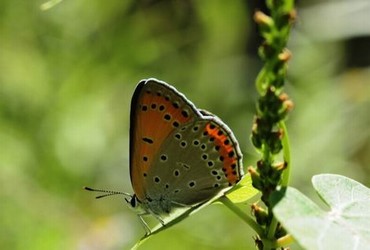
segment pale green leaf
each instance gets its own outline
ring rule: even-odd
[[[246,201],[250,199],[260,192],[252,186],[252,182],[251,177],[249,174],[245,176],[244,177],[231,192],[228,192],[226,196],[229,199],[234,203],[241,203]]]
[[[344,176],[326,174],[314,176],[313,181],[314,187],[322,199],[329,207],[327,211],[322,209],[312,201],[297,190],[293,188],[288,188],[284,196],[283,192],[274,194],[273,202],[280,198],[273,210],[276,217],[286,229],[297,241],[300,245],[306,249],[367,249],[370,244],[370,190],[361,184]]]

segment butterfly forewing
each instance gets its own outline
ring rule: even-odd
[[[132,185],[135,193],[139,200],[143,201],[145,197],[148,170],[154,167],[153,163],[154,157],[162,146],[164,142],[173,131],[184,124],[194,121],[200,114],[195,108],[193,104],[174,88],[163,82],[153,79],[148,79],[140,82],[136,88],[131,102],[130,127],[130,173]]]

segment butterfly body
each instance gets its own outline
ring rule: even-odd
[[[170,214],[173,209],[191,207],[206,202],[220,193],[225,192],[237,183],[243,177],[242,164],[242,156],[237,142],[232,132],[219,118],[208,112],[198,109],[182,94],[166,83],[155,79],[150,79],[139,82],[134,93],[131,104],[130,131],[130,172],[131,182],[135,193],[129,202],[132,207],[141,209],[138,215],[146,226],[141,216],[148,213],[152,214],[162,222],[161,217]]]

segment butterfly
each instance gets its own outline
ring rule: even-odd
[[[86,188],[91,191],[103,191],[112,194],[120,193],[127,196],[126,200],[129,206],[135,210],[147,233],[151,234],[151,230],[142,216],[152,214],[162,225],[166,225],[163,218],[170,215],[174,210],[182,208],[193,208],[206,203],[216,196],[223,194],[240,181],[243,176],[242,157],[238,143],[229,127],[216,116],[209,112],[198,108],[181,93],[165,82],[153,78],[139,81],[134,93],[131,102],[130,123],[130,176],[134,194],[132,195],[120,192],[98,190]]]

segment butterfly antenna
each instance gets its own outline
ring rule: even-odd
[[[84,189],[88,191],[104,193],[104,194],[96,196],[96,199],[98,199],[114,195],[122,195],[126,196],[131,197],[131,195],[127,193],[118,191],[114,191],[108,190],[98,189],[87,187],[85,185]]]

